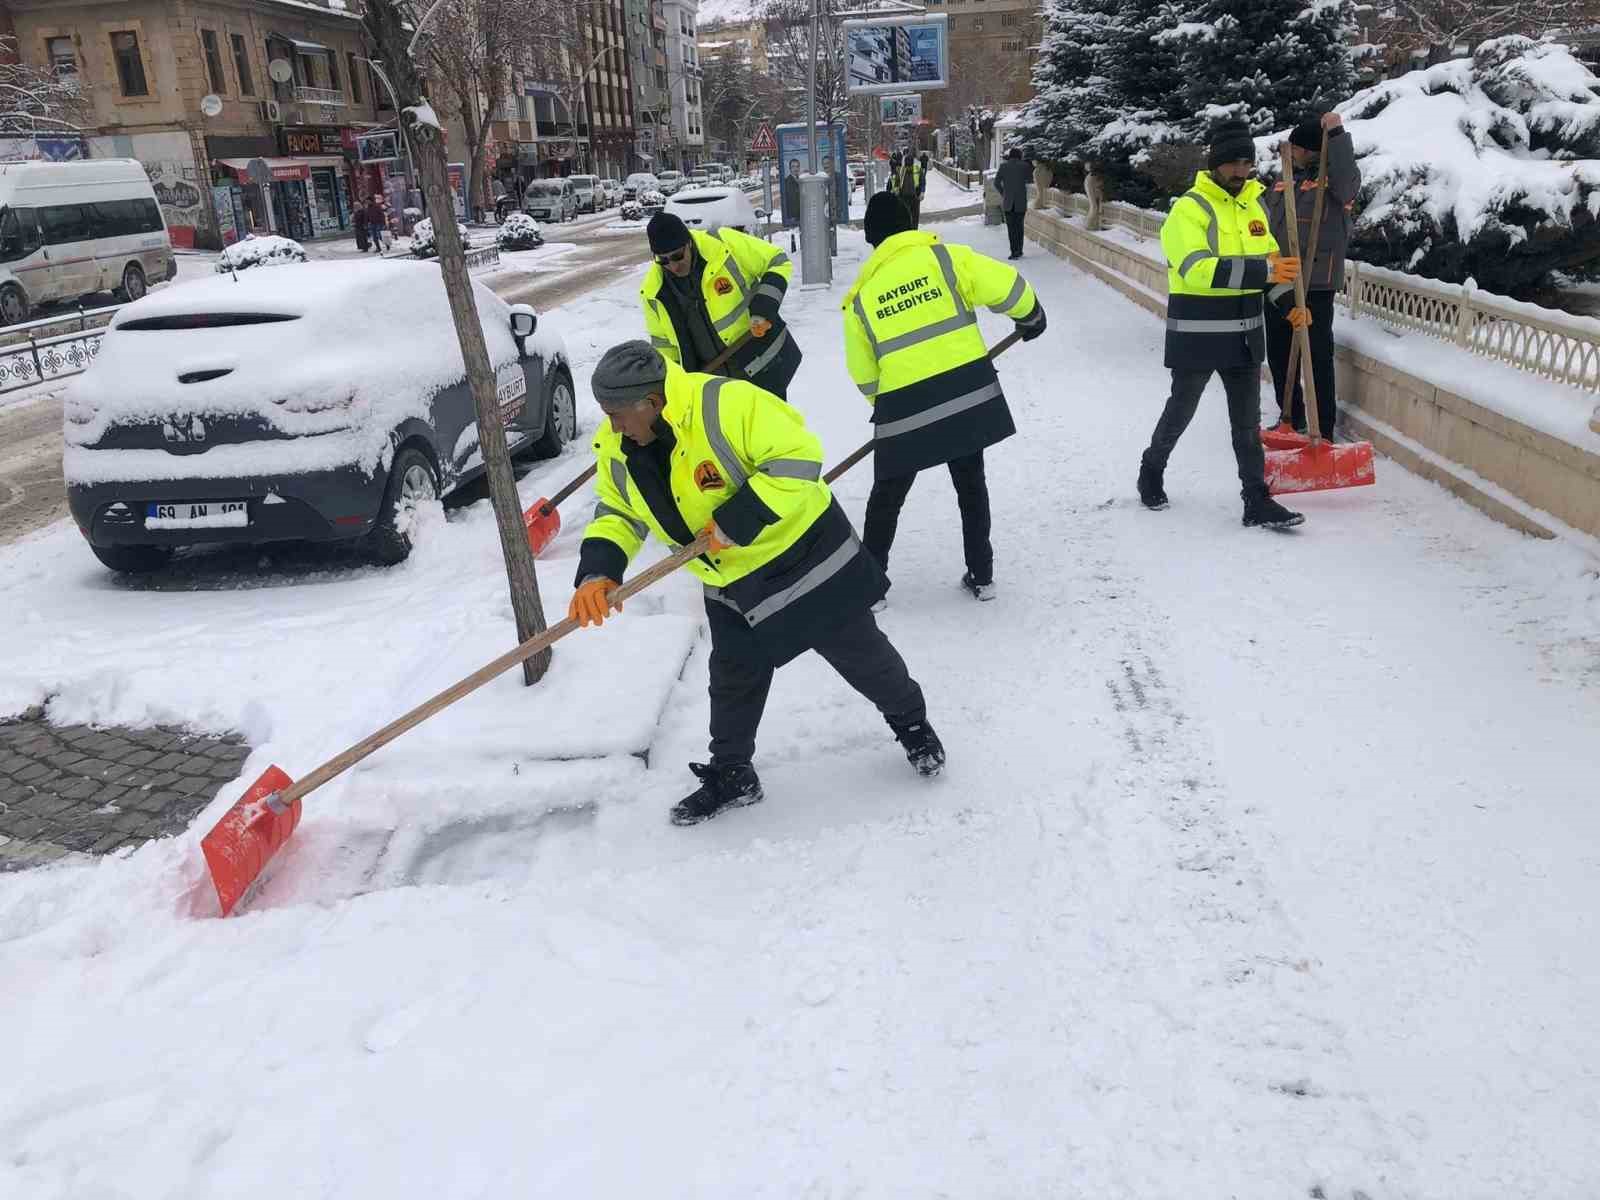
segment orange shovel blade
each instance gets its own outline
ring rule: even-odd
[[[1373,445],[1365,442],[1334,444],[1322,442],[1296,450],[1268,450],[1265,455],[1266,461],[1265,478],[1270,492],[1275,495],[1368,486],[1375,484]]]
[[[1289,450],[1300,449],[1308,446],[1310,440],[1307,434],[1295,430],[1292,425],[1281,423],[1261,431],[1261,439],[1265,449]]]
[[[299,798],[286,806],[277,803],[275,797],[294,782],[280,768],[271,765],[202,840],[201,845],[224,917],[229,915],[281,846],[285,843],[299,822],[302,806]]]
[[[525,512],[524,517],[529,543],[533,554],[536,558],[554,539],[561,530],[560,510],[550,505],[548,500],[542,497]]]

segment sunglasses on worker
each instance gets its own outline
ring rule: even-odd
[[[655,255],[655,261],[662,266],[671,266],[687,261],[691,248],[689,244],[685,245],[676,250],[664,255]]]

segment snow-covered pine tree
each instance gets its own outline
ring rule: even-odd
[[[1080,147],[1094,137],[1121,109],[1105,67],[1109,39],[1121,0],[1046,0],[1044,32],[1032,76],[1035,95],[1023,111],[1020,142],[1028,155],[1059,163],[1071,161]]]
[[[1102,61],[1113,109],[1111,119],[1079,154],[1100,163],[1116,198],[1144,206],[1158,202],[1158,188],[1137,169],[1147,162],[1150,149],[1183,139],[1189,112],[1183,94],[1183,79],[1175,47],[1167,45],[1162,35],[1188,19],[1188,0],[1120,0],[1107,32],[1106,51]]]
[[[1257,134],[1295,124],[1326,110],[1348,97],[1353,78],[1354,6],[1352,0],[1193,0],[1187,18],[1156,37],[1159,42],[1176,55],[1188,139],[1203,144],[1212,125],[1226,118],[1245,120]]]

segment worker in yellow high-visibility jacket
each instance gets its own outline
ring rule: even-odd
[[[683,371],[646,343],[634,340],[609,349],[591,376],[595,398],[608,418],[594,438],[597,502],[582,543],[569,616],[585,625],[604,621],[627,566],[651,532],[674,550],[709,532],[711,549],[687,566],[703,583],[712,644],[710,667],[710,763],[690,765],[702,785],[671,810],[674,824],[692,824],[764,796],[751,760],[774,669],[812,648],[882,713],[914,769],[926,777],[940,773],[945,752],[927,719],[923,693],[869,611],[888,586],[881,569],[859,542],[849,521],[822,479],[822,447],[798,410],[748,382]]]
[[[1228,121],[1213,132],[1206,169],[1197,173],[1192,189],[1174,202],[1161,230],[1161,243],[1169,267],[1165,364],[1173,375],[1169,398],[1142,459],[1136,488],[1145,507],[1158,512],[1168,506],[1163,474],[1173,449],[1194,415],[1212,373],[1220,374],[1225,388],[1243,504],[1243,525],[1284,528],[1300,524],[1304,518],[1271,498],[1264,480],[1265,459],[1260,437],[1260,368],[1265,356],[1262,292],[1271,284],[1292,282],[1299,276],[1300,260],[1280,255],[1261,202],[1264,186],[1254,178],[1255,144],[1247,125]],[[1309,324],[1310,311],[1298,307],[1289,314],[1290,323]]]
[[[714,232],[690,231],[677,215],[662,211],[649,221],[646,234],[655,260],[646,273],[640,294],[649,340],[666,358],[691,371],[700,371],[748,333],[749,339],[716,373],[749,380],[782,398],[801,361],[801,349],[779,312],[793,269],[788,255],[777,245],[728,227]]]
[[[842,303],[847,366],[859,389],[873,405],[875,478],[862,530],[868,548],[886,569],[901,509],[918,471],[947,463],[959,502],[966,567],[961,583],[980,601],[994,598],[990,508],[983,461],[984,449],[1015,433],[1015,426],[977,323],[976,308],[985,306],[1014,320],[1028,341],[1045,331],[1045,313],[1033,290],[1016,269],[959,244],[945,244],[934,234],[912,230],[910,214],[896,195],[881,192],[870,200],[864,220],[865,239],[875,248]]]

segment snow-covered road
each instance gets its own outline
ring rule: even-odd
[[[1021,434],[989,455],[1000,600],[980,608],[959,591],[960,541],[950,484],[932,472],[912,492],[896,547],[887,629],[925,687],[951,766],[931,785],[912,776],[870,709],[811,655],[779,673],[757,757],[769,800],[687,831],[664,821],[705,747],[705,647],[695,589],[683,578],[558,649],[552,676],[533,692],[507,677],[316,795],[275,876],[243,918],[209,919],[195,840],[244,785],[229,788],[189,835],[95,864],[0,878],[0,1027],[14,1032],[0,1104],[0,1195],[34,1198],[239,1196],[906,1197],[1579,1197],[1599,1193],[1600,995],[1600,575],[1579,548],[1524,539],[1383,461],[1377,489],[1300,498],[1309,524],[1292,537],[1242,529],[1221,395],[1209,395],[1167,474],[1173,509],[1149,515],[1132,498],[1138,453],[1164,397],[1160,322],[1032,246],[1022,265],[1048,307],[1050,331],[1000,361]],[[263,576],[235,561],[188,575],[180,591],[114,585],[63,525],[1,552],[0,714],[51,696],[53,717],[242,728],[268,760],[296,774],[504,648],[511,626],[484,503],[440,522],[411,562],[389,572],[337,567]],[[843,232],[833,288],[786,301],[807,358],[792,392],[836,460],[866,436],[865,408],[844,374],[836,308],[865,247]],[[640,328],[631,279],[546,318],[567,334],[588,428],[587,374],[603,348]],[[565,607],[584,502],[540,570],[547,606]],[[578,449],[522,482],[529,501],[583,465]],[[967,220],[942,231],[1003,256],[1004,233]],[[837,489],[858,520],[870,481],[860,469]]]

